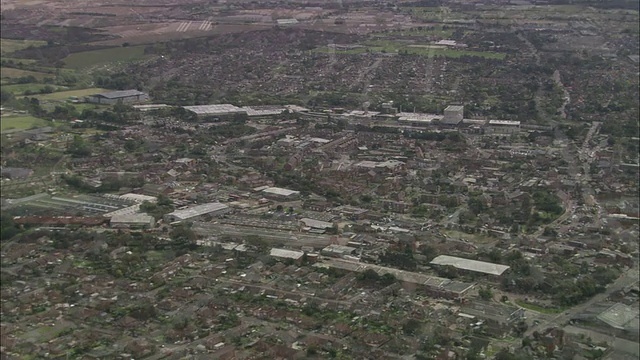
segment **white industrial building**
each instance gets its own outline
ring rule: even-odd
[[[487,274],[497,276],[501,275],[510,268],[509,266],[474,260],[446,255],[440,255],[433,259],[430,264],[442,266],[452,266],[458,269]]]
[[[333,224],[329,222],[322,221],[308,218],[302,218],[300,221],[304,226],[313,229],[320,229],[325,230],[333,227]]]
[[[138,213],[134,214],[116,215],[111,218],[110,223],[111,227],[118,228],[152,228],[155,224],[155,220],[152,216],[145,214]]]
[[[489,120],[485,127],[485,134],[510,134],[519,133],[521,124],[520,121],[500,120]]]
[[[211,216],[218,216],[227,213],[231,210],[230,207],[224,204],[215,202],[217,203],[210,203],[199,205],[177,210],[165,215],[164,218],[165,222],[179,222],[188,220],[190,221],[194,221],[206,215]]]
[[[247,115],[247,111],[243,109],[230,104],[215,104],[211,105],[183,106],[184,109],[194,113],[200,118],[205,117],[225,117],[237,115]]]
[[[277,200],[292,200],[296,199],[300,196],[300,192],[298,191],[275,187],[269,187],[262,190],[263,196]]]
[[[290,259],[296,261],[301,261],[302,257],[304,256],[304,252],[300,251],[288,250],[286,249],[272,248],[269,255],[275,258],[283,260]]]

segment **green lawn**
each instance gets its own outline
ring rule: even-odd
[[[0,54],[4,55],[7,54],[13,53],[13,52],[27,48],[31,46],[37,47],[46,45],[47,43],[46,41],[32,40],[24,40],[4,39],[0,39]]]
[[[0,120],[0,129],[3,133],[8,130],[23,130],[38,127],[49,126],[53,125],[51,123],[45,120],[27,115],[22,116],[3,116]]]
[[[123,62],[139,60],[143,59],[145,57],[144,50],[145,46],[132,46],[128,47],[119,47],[75,53],[72,54],[63,59],[64,62],[68,68],[78,69],[90,67],[98,65],[103,65],[116,62]]]
[[[110,91],[102,88],[86,88],[88,89],[72,90],[56,92],[48,94],[44,94],[35,96],[37,98],[41,100],[66,100],[73,96],[80,97],[87,96],[103,92]]]

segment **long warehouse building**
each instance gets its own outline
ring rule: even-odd
[[[440,255],[432,260],[430,264],[441,266],[452,266],[457,269],[480,273],[497,276],[501,276],[506,271],[510,268],[509,266],[474,260],[446,255]]]
[[[218,216],[227,213],[231,210],[227,205],[220,203],[210,203],[199,205],[177,210],[165,215],[164,218],[165,222],[169,222],[192,221],[198,220],[205,216]]]

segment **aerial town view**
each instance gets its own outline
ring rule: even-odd
[[[630,360],[639,358],[640,114],[640,1],[634,0],[96,0],[1,0],[1,112],[0,359],[255,359]]]

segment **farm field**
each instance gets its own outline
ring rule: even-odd
[[[51,122],[31,116],[4,116],[0,118],[0,129],[3,133],[9,130],[23,130],[41,126],[50,126]]]
[[[13,52],[27,48],[31,46],[37,47],[46,45],[47,43],[46,41],[32,40],[24,40],[4,39],[0,39],[0,53],[3,55],[13,53]]]
[[[18,78],[23,77],[32,76],[38,80],[43,80],[46,76],[52,78],[56,76],[53,74],[49,74],[41,72],[37,72],[33,71],[6,67],[0,67],[0,76],[2,79],[9,78]]]
[[[111,63],[133,61],[142,59],[145,57],[144,50],[145,46],[132,46],[128,47],[117,47],[106,49],[88,51],[84,52],[74,53],[63,59],[64,63],[68,68],[79,69]]]
[[[56,92],[48,94],[44,94],[36,96],[34,96],[40,100],[65,100],[72,96],[81,97],[90,95],[102,92],[110,91],[102,88],[86,88],[88,89],[71,90]]]

